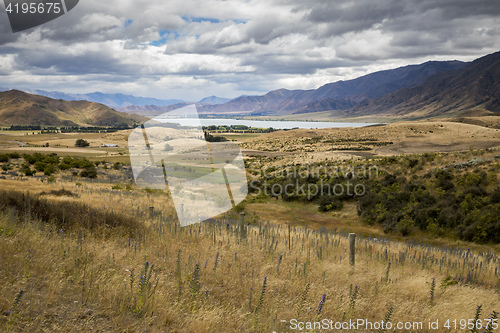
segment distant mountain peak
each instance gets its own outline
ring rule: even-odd
[[[83,100],[99,103],[115,108],[124,106],[135,105],[141,106],[150,105],[155,105],[164,106],[184,102],[183,100],[173,99],[165,100],[146,97],[139,97],[131,95],[127,95],[122,93],[108,94],[109,93],[96,92],[84,94],[76,94],[53,91],[23,89],[25,92],[52,98],[57,99],[63,99],[68,101]]]
[[[215,105],[227,103],[227,102],[231,100],[227,98],[223,98],[212,95],[212,96],[207,97],[200,100],[198,103],[203,104],[210,104]]]

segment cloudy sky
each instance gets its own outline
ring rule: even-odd
[[[278,88],[299,89],[316,88],[326,83],[354,78],[375,71],[433,60],[470,60],[500,50],[500,7],[497,0],[230,0],[223,1],[211,0],[80,0],[79,4],[65,15],[44,25],[18,33],[12,33],[4,6],[0,3],[0,87],[85,93],[97,91],[112,93],[118,92],[165,99],[176,98],[193,101],[212,95],[231,98],[246,94],[261,94]]]

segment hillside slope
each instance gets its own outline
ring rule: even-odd
[[[137,115],[119,112],[101,104],[85,101],[71,101],[57,100],[42,96],[29,94],[18,90],[12,90],[4,92],[0,92],[0,125],[4,126],[17,125],[39,125],[62,126],[71,126],[78,125],[85,126],[89,125],[96,126],[104,126],[131,125],[142,122],[147,120],[147,118]]]
[[[410,118],[416,118],[459,115],[465,112],[479,110],[486,114],[500,112],[500,51],[478,59],[457,70],[438,73],[430,77],[419,85],[413,87],[401,89],[377,99],[367,100],[345,112],[346,116],[383,115]]]

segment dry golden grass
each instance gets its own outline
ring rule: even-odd
[[[114,184],[76,179],[70,182],[57,175],[54,184],[33,180],[0,180],[3,190],[30,192],[34,195],[63,188],[77,195],[73,197],[43,195],[49,202],[75,202],[88,204],[94,209],[131,216],[144,226],[144,231],[133,231],[127,236],[118,232],[105,235],[91,229],[70,230],[34,219],[19,219],[21,207],[1,210],[0,219],[0,332],[287,332],[291,331],[289,321],[295,318],[301,321],[367,319],[374,322],[382,320],[393,306],[392,322],[423,322],[423,329],[407,330],[414,332],[437,332],[427,328],[428,319],[440,321],[440,332],[471,331],[442,328],[447,319],[473,319],[477,305],[483,304],[483,321],[494,311],[500,311],[500,248],[438,239],[427,239],[407,241],[401,238],[386,239],[379,228],[361,224],[351,203],[338,213],[318,213],[315,206],[277,201],[247,203],[248,236],[242,240],[238,226],[239,216],[233,212],[214,220],[180,229],[170,196],[164,193],[133,188],[111,189]],[[281,144],[313,147],[311,152],[276,158],[256,158],[263,164],[334,160],[327,155],[329,147],[295,141],[300,134],[305,139],[321,135],[327,138],[376,138],[395,142],[387,154],[394,154],[407,141],[416,141],[415,146],[431,150],[438,146],[425,146],[429,141],[441,145],[453,139],[458,145],[493,144],[499,139],[496,130],[472,125],[427,122],[395,124],[373,128],[285,132],[277,132],[256,138],[247,138],[247,149],[274,148],[277,153],[283,152]],[[347,231],[358,233],[355,269],[349,267]],[[438,156],[437,164],[453,163],[475,156],[473,151]],[[320,314],[316,312],[323,293],[327,298]],[[140,277],[146,261],[154,268]],[[125,134],[117,133],[110,139],[123,140]],[[195,277],[195,264],[200,264],[199,279]],[[463,136],[451,137],[455,130],[463,131]],[[154,217],[149,216],[149,206],[154,206]],[[436,282],[431,303],[432,278]],[[360,329],[356,332],[371,332],[375,330]],[[292,225],[290,236],[286,224]],[[350,159],[351,155],[345,154],[342,159]],[[499,152],[489,152],[487,158]]]
[[[112,162],[122,162],[131,161],[128,157],[127,138],[132,130],[125,130],[113,133],[67,133],[45,134],[39,134],[39,132],[25,131],[0,131],[0,153],[10,153],[14,152],[30,154],[37,153],[48,154],[55,153],[61,156],[82,156],[96,160],[106,160]],[[84,148],[79,148],[74,146],[77,139],[84,139],[88,141],[91,146]],[[105,144],[117,144],[119,147],[100,148]],[[27,144],[22,148],[17,142]],[[49,146],[45,147],[48,142]]]
[[[76,198],[46,196],[48,200],[84,202],[98,208],[135,216],[146,228],[145,233],[138,233],[131,237],[117,236],[106,239],[90,230],[69,231],[33,220],[19,222],[14,211],[5,211],[0,218],[0,312],[13,311],[8,315],[0,315],[0,330],[7,332],[73,331],[164,332],[290,332],[288,321],[296,317],[304,322],[327,318],[337,321],[362,318],[374,321],[381,321],[390,307],[394,307],[392,321],[426,321],[439,319],[442,324],[448,319],[472,319],[477,305],[483,304],[483,320],[494,310],[499,311],[498,276],[499,259],[496,252],[467,252],[457,249],[393,241],[386,239],[358,238],[355,270],[350,269],[348,262],[346,234],[292,227],[289,248],[287,227],[271,224],[249,226],[247,239],[240,239],[237,227],[238,216],[226,215],[216,220],[180,229],[167,195],[134,189],[129,192],[109,189],[109,185],[86,183],[80,186],[70,183],[47,184],[33,181],[28,188],[26,182],[2,181],[6,188],[22,187],[36,193],[62,187],[80,196]],[[146,293],[139,290],[140,272],[146,261],[154,265]],[[197,262],[200,266],[199,291],[190,281]],[[429,304],[432,278],[436,279],[434,307]],[[321,315],[315,314],[322,294],[327,295]],[[441,287],[447,276],[459,283]],[[157,216],[149,219],[148,206],[154,206]],[[304,289],[309,282],[310,288],[301,307]],[[22,288],[23,292],[18,305],[14,306],[16,296]],[[359,291],[353,304],[353,296],[356,285]],[[267,281],[264,294],[261,289],[265,277]],[[131,270],[135,279],[131,287]],[[475,273],[466,280],[473,268]]]
[[[431,121],[407,122],[394,123],[383,126],[373,126],[361,128],[341,128],[314,130],[302,129],[275,132],[255,138],[248,139],[242,144],[242,148],[251,152],[253,150],[280,153],[288,153],[277,158],[280,164],[299,164],[319,162],[326,160],[335,161],[343,161],[353,159],[359,159],[365,156],[381,156],[431,152],[451,152],[472,149],[500,148],[500,129],[470,124],[453,122],[442,120],[433,120]],[[491,124],[498,119],[492,120],[490,116],[486,122]],[[359,151],[360,147],[369,150],[365,151]],[[329,142],[333,140],[335,144]]]

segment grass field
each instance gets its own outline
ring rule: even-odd
[[[75,331],[198,332],[250,332],[289,331],[289,320],[314,321],[326,318],[338,321],[362,318],[378,323],[389,315],[393,323],[409,321],[427,324],[429,319],[439,320],[442,325],[449,319],[474,318],[476,307],[482,305],[483,312],[480,318],[485,319],[498,308],[498,259],[493,252],[475,252],[452,247],[435,247],[427,243],[409,242],[396,242],[386,238],[357,237],[356,268],[351,268],[348,263],[346,231],[293,227],[289,234],[287,228],[263,222],[249,226],[243,238],[237,226],[238,216],[230,214],[208,222],[181,229],[176,225],[175,217],[164,196],[159,194],[140,195],[87,185],[73,188],[64,184],[76,197],[46,197],[40,200],[51,200],[55,210],[61,202],[75,203],[88,202],[101,210],[133,216],[142,227],[122,229],[112,227],[74,228],[70,225],[59,227],[25,215],[20,219],[14,208],[5,209],[0,221],[1,252],[2,263],[0,308],[5,314],[0,321],[2,331]],[[149,205],[154,205],[156,214],[149,218]],[[319,311],[318,306],[324,293],[326,298]],[[413,330],[426,333],[429,329]]]
[[[358,215],[355,202],[349,202],[339,211],[319,212],[316,204],[251,196],[234,210],[202,223],[180,228],[169,191],[141,189],[132,184],[130,165],[120,165],[115,170],[113,162],[127,162],[128,154],[119,155],[120,150],[104,149],[105,154],[88,153],[93,147],[76,149],[66,154],[86,155],[93,161],[102,161],[96,166],[97,178],[91,179],[79,176],[80,169],[61,170],[48,177],[39,172],[33,177],[7,174],[22,169],[23,158],[9,162],[11,168],[0,181],[0,332],[252,332],[339,331],[315,328],[313,323],[328,319],[334,323],[362,319],[373,323],[388,322],[395,327],[401,322],[402,330],[362,326],[344,330],[351,332],[496,332],[485,328],[489,319],[495,319],[500,308],[500,246],[489,244],[480,245],[419,232],[406,237],[384,233],[382,226],[365,224]],[[302,131],[304,141],[319,136],[352,139],[351,144],[376,135],[380,141],[404,142],[413,134],[416,143],[442,139],[457,129],[471,129],[462,137],[452,138],[458,142],[482,135],[476,142],[494,142],[496,132],[465,124],[444,125],[443,133],[431,133],[430,124],[402,125],[396,124],[389,127],[351,130]],[[332,159],[316,140],[292,144],[297,133],[277,132],[265,136],[238,138],[250,148],[256,149],[268,142],[268,153],[283,152],[281,144],[315,147],[312,152],[302,152],[304,161]],[[470,150],[437,154],[435,161],[417,170],[406,170],[403,163],[394,163],[393,169],[408,177],[422,177],[430,169],[479,157],[492,161],[497,150]],[[84,134],[56,137],[49,147],[82,138],[95,141],[125,143],[126,133],[116,133],[108,138]],[[42,143],[47,137],[2,135],[0,141],[7,140],[2,152],[19,150],[11,141]],[[289,156],[270,156],[248,158],[266,167],[293,161]],[[354,268],[349,263],[348,232],[357,233]],[[481,330],[468,327],[469,320],[482,324]],[[345,163],[354,163],[357,159],[345,153]],[[429,328],[429,321],[438,323],[438,330]],[[305,323],[303,331],[293,325],[297,322]],[[240,223],[242,210],[246,213],[244,226]],[[492,162],[483,167],[495,170]],[[406,161],[407,156],[402,154],[400,161]],[[383,153],[394,155],[394,149]],[[359,157],[360,163],[369,159]],[[57,154],[65,155],[63,148]],[[372,152],[379,153],[377,146]]]

